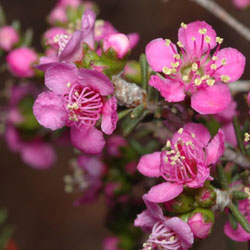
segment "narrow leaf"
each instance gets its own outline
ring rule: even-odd
[[[233,122],[234,128],[237,140],[238,146],[240,150],[243,154],[247,154],[246,153],[244,146],[244,140],[243,135],[241,131],[240,124],[238,118],[235,116],[234,115]]]
[[[120,120],[127,116],[132,110],[133,109],[126,109],[126,110],[119,112],[118,115],[119,120]]]
[[[148,79],[148,66],[145,54],[141,54],[140,59],[141,77],[142,75],[142,88],[146,90],[147,89]]]
[[[131,114],[130,116],[132,119],[136,119],[137,118],[141,115],[144,110],[144,104],[141,104],[139,105],[135,108],[134,109]]]
[[[232,214],[233,213],[229,213],[229,217],[228,215],[229,219],[229,220],[231,227],[235,230],[237,230],[238,226],[238,223],[236,219]]]
[[[217,172],[219,179],[221,185],[224,190],[227,190],[228,189],[228,185],[227,178],[226,174],[225,174],[223,166],[220,164],[218,164],[216,169],[217,171]]]

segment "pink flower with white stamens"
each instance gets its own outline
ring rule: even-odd
[[[101,127],[102,131],[110,136],[115,129],[118,118],[116,110],[117,104],[115,97],[108,98],[106,97],[114,93],[114,89],[112,83],[106,76],[99,72],[94,70],[78,69],[74,64],[64,63],[55,63],[45,71],[45,84],[51,91],[44,92],[38,96],[33,108],[34,114],[39,123],[45,127],[54,130],[61,128],[66,125],[71,128],[71,140],[73,145],[80,150],[89,153],[97,153],[101,152],[105,144],[102,132],[95,128],[96,123],[102,116]]]
[[[211,137],[207,129],[203,125],[192,123],[188,123],[184,127],[174,134],[172,141],[168,141],[166,145],[167,150],[146,155],[141,158],[137,167],[140,173],[149,177],[162,177],[166,181],[151,188],[147,195],[147,199],[153,202],[165,202],[173,199],[182,193],[184,186],[192,188],[198,188],[203,186],[205,181],[210,178],[210,170],[209,166],[216,163],[224,151],[224,134],[220,129],[218,133],[211,141]]]
[[[180,49],[179,53],[176,46],[168,39],[159,38],[152,41],[146,46],[146,54],[148,62],[153,70],[164,74],[165,78],[155,75],[151,77],[149,84],[159,90],[162,96],[169,102],[179,102],[184,100],[186,95],[191,95],[191,105],[193,109],[202,114],[214,114],[223,111],[229,104],[231,100],[231,95],[228,86],[222,83],[233,82],[240,78],[245,68],[245,58],[238,50],[231,48],[220,49],[223,39],[218,37],[212,27],[205,22],[199,21],[188,24],[182,24],[178,34],[179,40],[177,43]],[[216,47],[216,42],[218,45],[215,51],[211,56],[210,51]]]

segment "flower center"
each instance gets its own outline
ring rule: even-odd
[[[78,84],[74,84],[71,88],[69,94],[64,96],[65,103],[65,107],[68,111],[68,126],[74,125],[79,128],[82,126],[94,126],[100,118],[101,111],[103,106],[103,102],[102,98],[99,93],[96,92],[88,87]]]

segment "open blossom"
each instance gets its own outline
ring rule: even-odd
[[[245,64],[245,58],[238,50],[231,48],[220,49],[223,38],[216,37],[216,33],[212,27],[205,22],[198,21],[187,24],[182,24],[177,36],[179,40],[177,43],[180,49],[178,53],[177,46],[168,39],[159,38],[152,41],[146,46],[146,54],[149,65],[155,71],[164,73],[165,78],[155,75],[151,77],[149,84],[159,90],[162,96],[169,102],[179,102],[184,100],[186,95],[191,95],[191,105],[193,109],[202,114],[214,114],[223,111],[229,104],[231,100],[231,95],[228,86],[222,83],[234,82],[239,79],[244,72]],[[211,55],[211,50],[215,48],[217,43],[218,45],[213,54]]]
[[[207,129],[202,125],[193,123],[189,123],[173,135],[172,141],[168,141],[166,145],[168,149],[161,152],[156,152],[146,155],[141,158],[137,167],[140,173],[149,177],[161,177],[166,181],[151,188],[147,195],[147,199],[153,202],[165,202],[173,199],[182,193],[184,186],[191,188],[198,188],[203,186],[205,181],[210,178],[210,165],[215,164],[224,152],[224,134],[220,129],[217,135],[212,139]]]
[[[101,128],[103,132],[109,135],[115,130],[118,117],[116,110],[117,108],[117,102],[115,97],[107,98],[107,96],[112,95],[114,91],[113,85],[107,76],[97,71],[85,69],[78,69],[74,64],[66,63],[55,63],[45,71],[45,84],[51,91],[46,91],[40,94],[36,100],[33,109],[35,117],[42,126],[55,130],[66,126],[71,127],[71,140],[73,145],[81,151],[89,153],[100,153],[105,144],[103,133],[95,127],[96,123],[102,118],[101,124]]]
[[[21,47],[23,48],[18,48],[13,50],[8,54],[6,59],[7,61],[8,66],[12,74],[15,76],[23,78],[30,77],[34,76],[35,72],[32,66],[32,65],[38,61],[38,56],[35,51],[29,48]]]
[[[16,30],[11,26],[4,26],[0,28],[0,48],[6,51],[9,51],[19,40],[19,36]]]
[[[147,209],[142,212],[142,213],[138,215],[134,223],[136,227],[140,227],[146,232],[151,233],[148,239],[143,245],[143,250],[157,249],[170,250],[170,249],[183,250],[189,249],[192,245],[194,240],[193,234],[188,224],[177,217],[168,218],[163,215],[163,211],[158,205],[147,200],[147,195],[144,195],[144,201],[146,205]]]

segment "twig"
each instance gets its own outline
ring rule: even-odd
[[[229,87],[233,94],[236,94],[242,92],[249,92],[250,90],[250,80],[240,80],[242,81],[238,81],[230,83],[229,82]]]
[[[246,39],[249,41],[250,41],[250,29],[241,23],[224,9],[222,7],[212,0],[190,0],[194,2],[195,2],[209,11],[217,17],[223,21],[234,29]]]
[[[229,161],[231,161],[245,169],[250,169],[250,162],[244,155],[239,152],[236,152],[228,148],[226,148],[224,154],[225,158]]]

